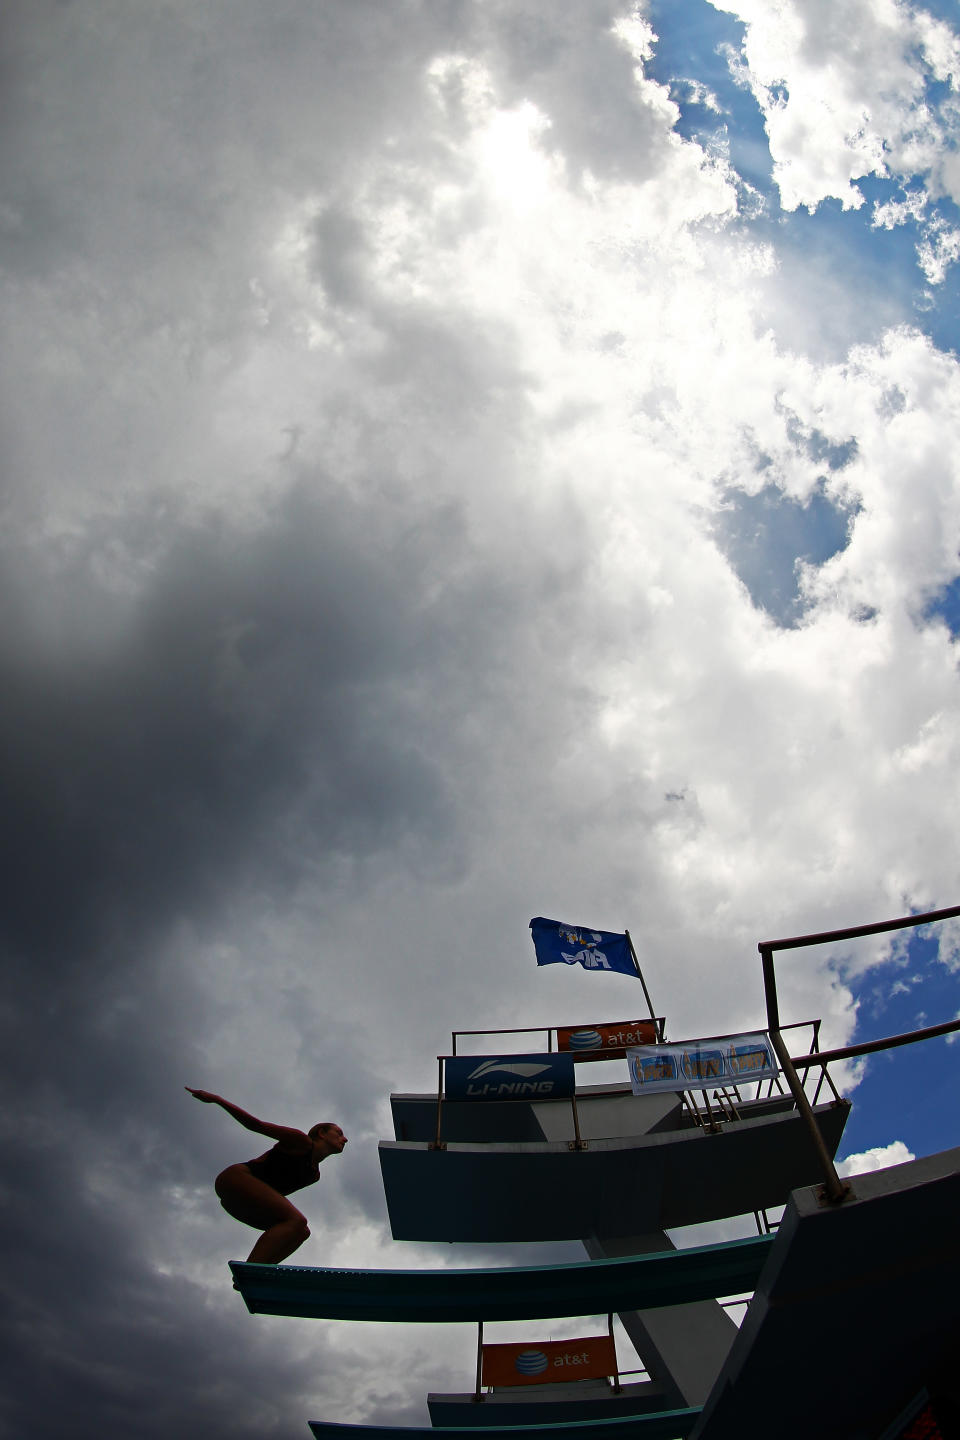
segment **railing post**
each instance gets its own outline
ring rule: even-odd
[[[707,1117],[707,1122],[704,1128],[711,1133],[718,1133],[722,1128],[721,1122],[714,1120],[707,1089],[703,1088],[701,1092],[704,1101]]]
[[[568,1143],[568,1148],[578,1151],[582,1150],[586,1148],[582,1139],[580,1131],[578,1109],[576,1099],[576,1092],[571,1097],[573,1123],[574,1125],[574,1140]]]
[[[430,1148],[440,1150],[447,1148],[441,1138],[443,1092],[444,1078],[444,1057],[438,1056],[438,1086],[436,1132],[435,1139]]]
[[[780,1028],[780,1023],[773,956],[773,947],[768,944],[760,943],[759,948],[762,961],[762,969],[767,1015],[767,1022],[768,1030],[779,1032]]]
[[[613,1324],[613,1313],[608,1311],[608,1330],[610,1339],[613,1346],[615,1367],[614,1376],[614,1393],[619,1395],[622,1389],[618,1362],[616,1354],[616,1345]]]
[[[482,1371],[483,1329],[483,1321],[479,1320],[478,1326],[477,1364],[476,1369],[476,1385],[474,1399],[476,1403],[480,1403],[483,1398],[481,1393]]]
[[[759,947],[761,953],[769,1035],[800,1115],[813,1144],[823,1173],[825,1196],[831,1203],[840,1204],[850,1193],[851,1187],[840,1178],[825,1144],[814,1113],[781,1034],[772,945],[761,943]]]

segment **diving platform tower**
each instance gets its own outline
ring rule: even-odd
[[[575,1397],[581,1384],[536,1387],[541,1395],[518,1419],[506,1418],[523,1406],[498,1403],[495,1394],[474,1405],[468,1434],[493,1440],[537,1440],[569,1430],[571,1440],[716,1440],[761,1433],[794,1440],[954,1440],[960,1433],[960,1382],[956,1365],[960,1328],[955,1297],[960,1287],[960,1247],[955,1236],[960,1205],[960,1149],[858,1176],[842,1205],[825,1204],[821,1184],[793,1191],[777,1233],[665,1254],[568,1265],[487,1270],[350,1271],[232,1263],[235,1282],[251,1312],[341,1319],[448,1322],[584,1314],[636,1303],[647,1311],[750,1289],[753,1299],[704,1407],[626,1411],[610,1386],[607,1401]],[[433,1440],[467,1433],[467,1426],[445,1423],[452,1404],[431,1407],[434,1427],[343,1424],[327,1419],[309,1422],[315,1440]]]
[[[441,1057],[437,1093],[392,1096],[395,1137],[379,1150],[394,1238],[508,1242],[580,1239],[589,1258],[579,1263],[501,1269],[351,1271],[233,1263],[234,1283],[252,1313],[339,1319],[477,1323],[479,1332],[475,1391],[428,1396],[432,1428],[344,1425],[330,1418],[309,1422],[316,1440],[407,1440],[458,1434],[532,1440],[567,1429],[580,1440],[721,1440],[764,1428],[790,1440],[949,1440],[959,1435],[960,1249],[955,1226],[960,1197],[960,1149],[843,1181],[833,1162],[849,1109],[829,1080],[829,1063],[960,1031],[960,1020],[822,1053],[815,1024],[808,1054],[790,1055],[778,1015],[773,952],[960,917],[960,907],[852,929],[761,944],[768,1029],[762,1034],[669,1045],[658,1021],[548,1030],[546,1049],[517,1055],[517,1032],[500,1032],[501,1052]],[[484,1322],[591,1316],[618,1313],[649,1378],[625,1385],[610,1333],[611,1364],[579,1379],[572,1360],[568,1383],[544,1383],[551,1347],[580,1348],[582,1341],[484,1346]],[[673,1249],[667,1229],[755,1210],[759,1234],[723,1244]],[[629,1051],[631,1082],[579,1085],[575,1076],[581,1058]],[[767,1078],[714,1083],[713,1058],[727,1039],[727,1051],[747,1073],[758,1050],[776,1056]],[[514,1366],[485,1378],[486,1350],[519,1350]],[[742,1327],[734,1327],[717,1301],[750,1292]],[[646,1078],[666,1076],[674,1063],[688,1084],[644,1091]],[[771,1230],[764,1211],[785,1203],[783,1219]]]
[[[638,1095],[622,1076],[627,1049],[662,1044],[663,1020],[654,1018],[483,1035],[487,1054],[441,1056],[437,1094],[392,1094],[395,1140],[380,1142],[380,1161],[392,1233],[396,1240],[508,1243],[579,1240],[593,1262],[671,1253],[670,1229],[746,1214],[760,1215],[785,1203],[790,1191],[817,1178],[817,1161],[792,1097],[775,1082],[701,1087]],[[648,1378],[630,1386],[494,1386],[488,1393],[432,1394],[427,1403],[435,1427],[548,1423],[558,1420],[702,1407],[735,1340],[738,1327],[713,1297],[617,1312]],[[826,1087],[814,1110],[831,1155],[838,1147],[850,1105]],[[581,1062],[620,1059],[620,1076],[604,1084],[577,1085]],[[517,1055],[517,1036],[542,1039],[537,1052]],[[464,1032],[453,1036],[455,1051],[469,1032]],[[498,1039],[505,1050],[489,1052]]]

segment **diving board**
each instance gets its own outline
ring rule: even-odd
[[[689,1434],[701,1413],[697,1408],[604,1420],[556,1422],[516,1426],[471,1426],[467,1429],[452,1427],[402,1427],[347,1425],[323,1422],[307,1422],[316,1440],[385,1440],[436,1440],[437,1436],[476,1437],[497,1437],[501,1440],[523,1440],[569,1432],[571,1440],[635,1440],[681,1440]]]
[[[772,1236],[755,1236],[735,1241],[680,1250],[551,1266],[480,1269],[354,1270],[229,1262],[235,1283],[251,1313],[343,1320],[441,1323],[567,1317],[671,1306],[753,1291],[773,1243]]]

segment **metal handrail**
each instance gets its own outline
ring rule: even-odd
[[[834,1062],[922,1041],[955,1032],[960,1030],[960,1018],[950,1021],[908,1032],[904,1032],[877,1040],[861,1042],[827,1051],[792,1058],[795,1066],[827,1065]]]
[[[468,1036],[491,1036],[545,1033],[548,1037],[548,1053],[552,1053],[552,1037],[557,1030],[579,1028],[573,1025],[548,1025],[481,1030],[465,1029],[451,1032],[451,1058],[462,1058],[457,1049],[457,1039]],[[814,1026],[815,1039],[822,1022],[819,1018],[786,1024],[780,1027],[784,1030]],[[724,1039],[733,1038],[741,1032],[737,1031],[698,1037],[686,1037],[685,1043],[694,1044],[707,1039]],[[600,1060],[608,1057],[606,1051],[592,1052],[579,1052],[580,1057]],[[617,1021],[590,1022],[592,1027],[624,1023]],[[665,1017],[653,1017],[658,1027],[665,1022]]]
[[[952,906],[935,911],[864,925],[830,931],[759,942],[767,1012],[767,1026],[771,1041],[816,1151],[824,1177],[824,1198],[835,1204],[842,1203],[851,1193],[850,1184],[841,1180],[826,1146],[793,1059],[789,1055],[782,1037],[777,994],[773,955],[777,951],[839,941],[928,924],[960,915],[960,906]],[[820,1052],[800,1058],[800,1064],[828,1064],[830,1059],[848,1058],[854,1054],[864,1054],[908,1043],[960,1028],[960,1022],[950,1022],[944,1026],[927,1027],[924,1032],[918,1031],[831,1052]]]
[[[446,1150],[446,1143],[442,1137],[442,1123],[445,1098],[444,1085],[444,1067],[446,1059],[465,1058],[456,1054],[456,1040],[458,1036],[533,1033],[571,1027],[521,1027],[503,1030],[465,1030],[452,1032],[453,1052],[451,1056],[438,1056],[438,1076],[436,1122],[435,1136],[429,1147],[436,1150]],[[582,1150],[587,1148],[580,1131],[576,1091],[571,1098],[574,1138],[569,1143],[571,1150]],[[787,1030],[812,1027],[814,1051],[818,1059],[820,1053],[816,1051],[821,1021],[816,1019],[788,1023],[781,1028]],[[694,1122],[698,1125],[704,1125],[692,1091],[688,1093],[680,1091],[681,1101],[690,1109]],[[719,1128],[714,1121],[706,1091],[702,1091],[707,1113],[706,1127],[713,1129]],[[694,1037],[688,1042],[695,1045],[701,1039],[720,1039],[731,1038],[740,1032],[730,1032],[725,1035],[705,1037]],[[825,1075],[836,1098],[840,1097],[825,1066],[822,1071],[821,1082]],[[618,1093],[618,1084],[609,1087],[609,1094]],[[599,1052],[595,1058],[613,1058]],[[796,1063],[801,1064],[811,1057],[803,1056]],[[599,1088],[594,1094],[608,1093]],[[617,1022],[594,1022],[600,1024]],[[758,1082],[757,1099],[760,1087]],[[547,1053],[553,1053],[552,1048]]]
[[[458,1057],[457,1042],[460,1037],[479,1036],[483,1037],[522,1034],[547,1034],[547,1053],[553,1053],[553,1036],[560,1029],[586,1028],[569,1025],[551,1024],[547,1025],[480,1030],[467,1029],[451,1032],[452,1048],[452,1057]],[[652,1016],[636,1023],[649,1023],[652,1019],[662,1042],[665,1017]],[[590,1059],[600,1059],[609,1058],[604,1051],[598,1051],[595,1055],[590,1051]],[[625,1023],[619,1020],[613,1021],[591,1022],[592,1025],[611,1025]]]

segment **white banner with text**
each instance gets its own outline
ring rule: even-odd
[[[768,1036],[759,1032],[712,1039],[703,1039],[685,1042],[632,1047],[626,1051],[633,1094],[637,1095],[659,1091],[675,1091],[743,1083],[775,1076],[779,1069]]]

